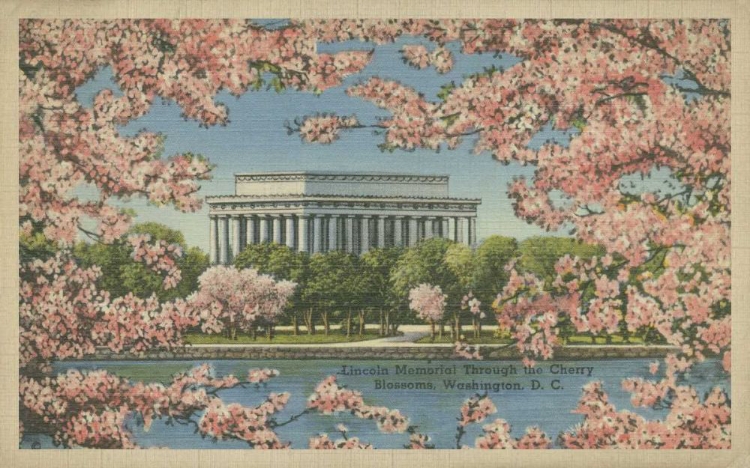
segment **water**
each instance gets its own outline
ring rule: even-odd
[[[304,410],[307,399],[319,381],[330,375],[342,372],[342,366],[379,372],[387,371],[389,375],[337,375],[338,382],[350,388],[361,391],[367,404],[399,409],[421,433],[429,435],[437,448],[455,448],[456,419],[461,405],[469,397],[485,390],[446,388],[446,379],[458,382],[495,385],[502,388],[489,388],[489,394],[499,411],[482,423],[469,426],[461,444],[473,446],[473,441],[481,432],[481,425],[501,417],[511,424],[513,436],[520,437],[528,426],[538,425],[552,438],[582,421],[582,416],[570,412],[576,406],[584,384],[593,380],[602,381],[611,401],[619,409],[628,409],[650,419],[662,418],[667,411],[631,407],[629,394],[621,389],[620,381],[626,377],[656,378],[648,370],[651,359],[632,359],[585,361],[549,361],[537,363],[540,375],[527,375],[517,361],[361,361],[343,360],[243,360],[209,361],[218,376],[233,374],[243,379],[250,368],[265,367],[279,369],[280,375],[261,388],[248,387],[224,390],[220,394],[225,403],[237,402],[246,405],[258,405],[269,392],[290,392],[292,396],[287,407],[277,416],[280,422]],[[290,441],[293,448],[307,448],[309,436],[327,432],[332,439],[341,438],[334,427],[343,422],[349,429],[349,434],[380,448],[402,448],[408,441],[408,434],[381,434],[373,421],[359,419],[349,414],[326,415],[308,414],[297,421],[276,430],[282,440]],[[246,443],[235,441],[214,442],[196,435],[192,426],[167,426],[164,421],[156,420],[148,433],[133,421],[129,425],[139,446],[200,449],[225,449],[248,448]],[[205,361],[175,361],[147,362],[120,361],[114,362],[61,363],[56,365],[57,372],[70,368],[89,369],[104,368],[121,376],[140,380],[168,382],[172,374],[186,370]],[[694,366],[686,380],[702,394],[717,385],[729,390],[729,377],[715,359]],[[420,383],[433,388],[418,390],[390,390],[377,388],[377,381],[383,379],[392,383]],[[457,369],[457,374],[408,375],[396,374],[396,365],[403,369]],[[21,445],[51,447],[50,439],[28,434]],[[581,373],[552,374],[562,368],[569,370],[579,368]],[[494,367],[507,374],[484,374]],[[476,373],[467,375],[465,365],[473,365]],[[531,390],[535,378],[544,389]],[[553,379],[557,381],[557,389],[551,388]]]

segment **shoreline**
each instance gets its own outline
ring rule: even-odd
[[[169,350],[156,350],[144,353],[134,353],[116,354],[106,349],[98,349],[96,353],[76,361],[157,361],[190,360],[314,360],[322,359],[339,360],[467,360],[454,354],[454,344],[436,344],[392,343],[388,346],[367,346],[356,342],[344,345],[330,344],[270,345],[266,344],[190,345]],[[554,360],[565,360],[569,359],[586,360],[645,358],[660,358],[680,349],[669,345],[569,345],[554,349]],[[484,360],[516,360],[522,357],[514,345],[489,345],[477,345]]]

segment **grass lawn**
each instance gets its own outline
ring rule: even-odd
[[[304,329],[296,337],[291,330],[280,330],[275,332],[272,340],[269,340],[266,335],[258,335],[255,341],[249,334],[238,334],[236,341],[217,334],[210,335],[199,333],[190,333],[185,335],[185,342],[191,344],[319,344],[363,341],[381,338],[378,334],[376,329],[368,329],[363,336],[358,336],[355,330],[349,338],[338,330],[331,330],[330,334],[326,336],[321,328],[315,335],[308,335]]]
[[[465,327],[462,332],[464,339],[463,341],[469,344],[509,344],[513,341],[507,336],[497,337],[495,330],[482,330],[481,334],[479,338],[473,338],[473,328]],[[451,338],[450,333],[447,327],[441,339],[436,332],[434,342],[429,335],[421,338],[415,342],[420,343],[453,343],[456,341]]]
[[[592,344],[591,336],[583,335],[575,335],[568,338],[568,344],[581,345],[594,345],[608,344],[605,336],[597,336]],[[610,344],[644,344],[642,337],[638,336],[631,336],[626,343],[621,335],[611,335]]]
[[[476,339],[472,338],[473,331],[469,329],[464,329],[463,334],[465,337],[464,341],[469,344],[509,344],[513,342],[507,334],[497,337],[495,330],[483,330],[480,338]],[[602,336],[596,337],[594,343],[591,342],[591,337],[586,335],[575,335],[568,338],[567,344],[576,345],[600,345],[607,344],[606,337]],[[638,345],[644,343],[642,337],[636,336],[631,336],[629,342],[625,342],[621,335],[611,335],[611,344]],[[441,340],[437,335],[433,342],[429,336],[419,339],[416,343],[454,343],[447,328]]]

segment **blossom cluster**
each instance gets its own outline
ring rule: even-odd
[[[470,292],[462,297],[461,305],[461,309],[469,311],[472,315],[481,319],[485,318],[485,314],[481,310],[481,301],[477,298],[476,298],[472,292]]]
[[[623,410],[618,411],[608,398],[600,382],[592,382],[583,387],[583,393],[575,412],[584,415],[584,421],[570,430],[560,434],[560,442],[564,448],[653,448],[668,449],[693,448],[726,449],[731,447],[731,413],[726,393],[717,387],[711,390],[702,401],[690,386],[674,386],[669,389],[670,409],[664,420],[647,420],[638,414]],[[626,389],[642,391],[644,387],[637,388],[626,384]],[[648,392],[652,393],[658,386],[650,386]],[[661,400],[662,396],[653,395],[653,398]]]
[[[317,115],[304,118],[299,124],[297,130],[302,140],[309,143],[329,144],[339,139],[341,130],[346,129],[356,128],[360,126],[356,116]]]
[[[510,435],[511,427],[504,419],[497,419],[491,423],[483,426],[483,435],[479,437],[475,440],[475,447],[479,449],[546,449],[551,448],[553,442],[546,434],[537,427],[530,427],[526,429],[526,433],[520,439],[515,439]]]
[[[403,447],[414,450],[433,449],[435,448],[434,445],[429,443],[431,439],[430,437],[424,434],[414,431],[410,433],[409,443]]]
[[[289,394],[272,394],[260,405],[248,408],[238,404],[226,404],[215,394],[218,390],[235,387],[242,384],[235,376],[214,377],[211,367],[205,364],[183,373],[176,374],[170,384],[133,382],[102,370],[86,371],[70,370],[53,378],[49,377],[41,379],[22,377],[19,390],[22,414],[26,415],[25,429],[49,434],[55,443],[66,447],[135,448],[132,431],[128,423],[135,414],[148,432],[155,418],[163,418],[184,424],[193,423],[201,434],[217,439],[232,439],[245,441],[255,448],[282,448],[287,445],[279,441],[272,429],[273,425],[270,416],[284,408],[289,398]],[[198,412],[203,412],[197,421],[190,419]]]
[[[338,384],[335,376],[329,376],[317,385],[314,392],[308,399],[307,408],[325,414],[332,414],[340,412],[349,412],[356,417],[375,421],[379,430],[384,433],[402,433],[409,428],[409,420],[397,409],[392,410],[386,407],[378,407],[365,404],[361,393],[344,387]]]
[[[510,435],[511,429],[510,425],[503,419],[498,419],[483,426],[483,433],[475,439],[474,447],[480,449],[544,449],[551,448],[553,443],[544,432],[537,427],[529,427],[521,438],[515,439]],[[482,395],[476,394],[464,402],[460,409],[460,414],[458,420],[457,447],[466,449],[471,447],[459,444],[465,432],[465,428],[470,425],[482,422],[492,414],[497,413],[497,408],[486,393]]]
[[[322,434],[309,438],[309,448],[315,450],[358,449],[373,449],[372,444],[360,442],[359,438],[355,437],[345,437],[341,439],[331,440],[327,434]],[[345,434],[346,431],[340,431]]]
[[[426,284],[421,284],[410,290],[409,295],[409,305],[412,310],[416,312],[420,319],[432,322],[439,322],[443,316],[445,308],[447,296],[443,294],[440,286],[433,286]]]
[[[492,401],[486,394],[482,395],[476,394],[464,402],[460,409],[460,415],[458,421],[458,427],[465,427],[470,424],[481,422],[486,419],[489,415],[497,412],[497,408]]]
[[[159,303],[155,296],[145,299],[129,295],[112,299],[107,292],[97,288],[96,281],[101,273],[98,267],[82,268],[66,254],[60,253],[46,261],[36,260],[21,265],[20,302],[20,364],[22,369],[46,368],[51,361],[82,357],[88,354],[93,354],[97,346],[103,346],[116,353],[127,352],[139,353],[153,348],[168,348],[181,341],[182,334],[187,328],[198,325],[200,321],[199,313],[185,301],[177,300],[173,302]]]
[[[227,404],[219,399],[213,399],[207,407],[197,424],[199,432],[216,440],[231,439],[244,441],[257,449],[278,449],[285,448],[290,445],[281,441],[273,430],[269,417],[285,407],[289,398],[289,393],[276,394],[272,392],[265,402],[256,407],[249,408],[237,403]]]
[[[133,249],[132,256],[134,260],[142,263],[152,270],[160,274],[164,274],[163,286],[166,290],[177,286],[182,276],[176,262],[183,254],[181,246],[177,244],[171,244],[161,240],[151,243],[151,238],[149,234],[129,235],[128,240]]]
[[[466,343],[461,341],[457,341],[454,345],[454,355],[469,360],[482,360],[483,358],[480,352],[479,346],[471,346]]]
[[[284,309],[296,286],[292,281],[277,281],[269,275],[263,275],[252,269],[238,269],[234,267],[216,266],[208,269],[199,278],[199,290],[188,299],[193,307],[201,310],[202,330],[211,333],[218,333],[228,328],[248,330],[259,322],[274,324]]]
[[[452,53],[446,48],[441,46],[437,47],[431,52],[423,45],[405,45],[401,50],[402,55],[404,62],[417,69],[423,69],[433,65],[437,72],[443,74],[449,72],[452,68],[454,63]]]
[[[262,368],[264,369],[254,368],[249,371],[247,379],[248,383],[259,384],[263,384],[269,381],[270,379],[279,375],[278,371],[274,369]]]

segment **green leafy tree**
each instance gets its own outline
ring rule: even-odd
[[[74,248],[74,255],[83,267],[99,266],[103,272],[98,282],[99,286],[115,297],[125,296],[129,293],[141,298],[146,298],[154,294],[162,301],[184,298],[193,293],[198,288],[198,278],[209,265],[209,256],[196,247],[188,247],[181,232],[155,222],[150,222],[135,225],[117,242],[110,244],[78,242]],[[164,289],[162,277],[131,257],[132,248],[127,242],[127,236],[133,234],[149,234],[152,239],[180,245],[184,253],[176,262],[181,272],[181,279],[175,288]]]
[[[447,248],[444,260],[446,264],[456,277],[458,284],[459,292],[461,299],[465,296],[471,293],[474,287],[474,273],[475,255],[471,248],[464,244],[456,243],[451,245]],[[449,314],[451,325],[451,334],[454,339],[459,339],[462,333],[461,322],[461,316],[462,306],[449,308]]]
[[[489,306],[507,283],[509,276],[505,269],[509,262],[519,254],[517,241],[513,238],[494,235],[487,238],[478,247],[475,253],[474,272],[474,286],[473,293],[483,304]]]
[[[494,235],[485,239],[476,249],[473,272],[473,294],[481,303],[482,308],[489,311],[498,294],[502,291],[507,283],[509,275],[505,268],[511,260],[519,255],[518,242],[513,238]],[[481,318],[477,324],[478,332],[481,332]],[[492,314],[488,314],[487,320],[494,321]]]
[[[21,263],[34,260],[46,260],[55,255],[59,250],[57,244],[49,239],[42,233],[35,229],[30,234],[21,232],[19,239],[19,256]]]
[[[306,304],[305,320],[309,333],[314,333],[315,328],[314,324],[315,312],[321,318],[326,336],[330,333],[330,324],[335,314],[349,309],[355,306],[360,294],[358,264],[357,256],[342,252],[336,251],[334,252],[315,254],[310,257],[308,281],[302,294],[302,301]]]
[[[604,255],[604,249],[598,246],[583,243],[573,238],[546,236],[535,236],[522,241],[519,245],[519,252],[520,256],[518,265],[522,271],[533,273],[543,279],[549,285],[557,276],[554,268],[556,261],[567,254],[573,257],[577,256],[583,259]]]
[[[271,264],[270,260],[273,252],[283,249],[289,249],[284,245],[277,244],[273,243],[266,242],[247,246],[235,257],[234,262],[235,267],[239,269],[253,268],[264,274],[271,274],[286,273],[286,271],[283,272],[271,271]]]
[[[409,291],[420,284],[424,283],[440,287],[443,293],[447,295],[447,303],[446,310],[452,310],[460,307],[462,293],[459,279],[445,260],[449,247],[455,243],[447,239],[439,238],[430,238],[422,241],[408,250],[400,257],[392,274],[391,282],[394,289],[394,293],[399,299],[399,307],[408,310],[408,303]],[[441,322],[440,333],[442,338],[444,322]]]
[[[394,334],[398,326],[398,300],[394,295],[394,291],[391,285],[391,276],[398,261],[404,253],[404,249],[399,247],[372,249],[361,256],[362,297],[364,302],[363,307],[359,308],[360,313],[359,334],[363,335],[365,319],[364,315],[367,308],[378,310],[380,323],[379,335]]]

